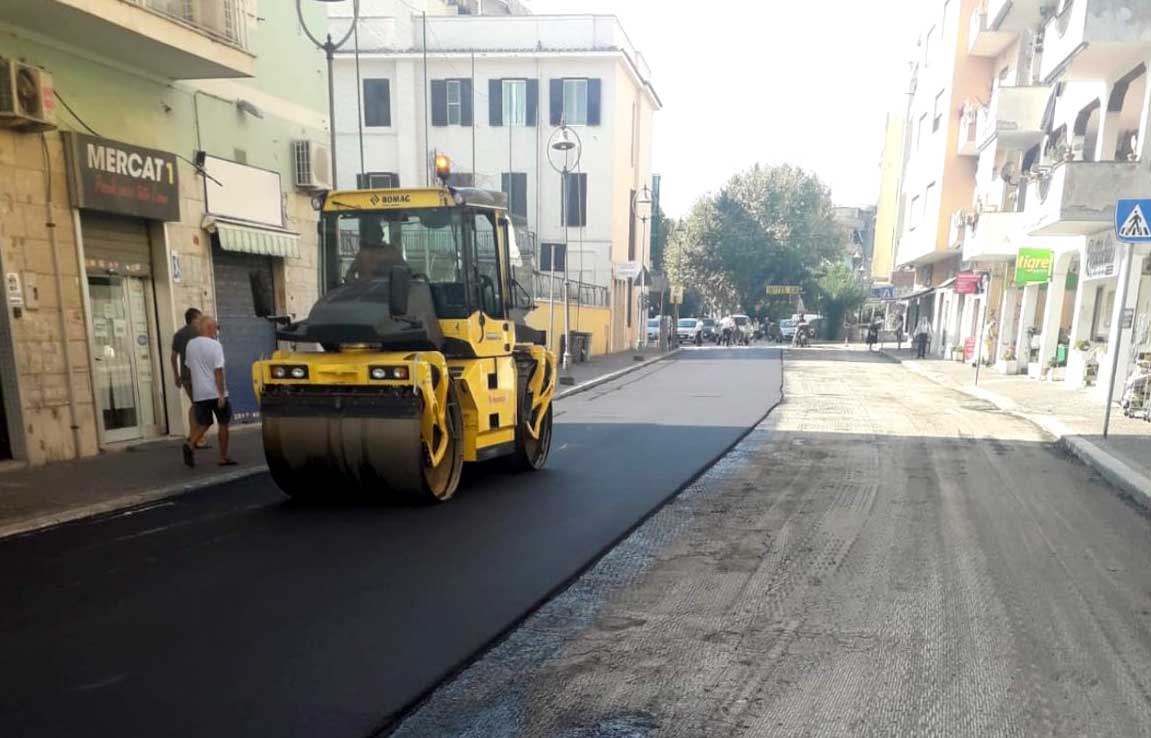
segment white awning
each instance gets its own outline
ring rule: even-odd
[[[285,258],[300,258],[300,234],[267,226],[261,226],[214,216],[206,216],[201,227],[215,236],[223,250]]]

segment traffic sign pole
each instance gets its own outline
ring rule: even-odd
[[[1108,438],[1110,421],[1119,361],[1123,329],[1123,320],[1121,316],[1114,327],[1114,335],[1111,341],[1111,370],[1108,389],[1103,431],[1104,441]],[[1130,278],[1130,273],[1134,259],[1134,247],[1128,244],[1124,258],[1124,265],[1120,273],[1119,300],[1119,314],[1122,316],[1125,309]]]

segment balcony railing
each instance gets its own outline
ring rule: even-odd
[[[609,307],[609,291],[607,287],[568,279],[570,304],[594,307]],[[564,275],[560,272],[555,273],[535,271],[532,278],[533,282],[533,294],[537,301],[549,301],[553,295],[556,301],[563,302]]]
[[[1126,0],[1122,3],[1111,0],[1064,0],[1062,11],[1047,22],[1044,31],[1044,49],[1041,66],[1041,75],[1045,81],[1104,79],[1110,71],[1131,69],[1145,59],[1151,49],[1151,0]],[[1122,12],[1117,9],[1122,4]]]
[[[1036,236],[1083,235],[1113,227],[1114,205],[1118,199],[1143,197],[1151,190],[1151,172],[1140,162],[1095,162],[1069,161],[1042,168],[1029,186],[1025,212],[1028,233]]]
[[[230,44],[239,48],[248,50],[246,0],[123,0],[129,3],[146,9],[188,26],[214,40]]]
[[[995,30],[991,24],[993,17],[984,9],[973,12],[970,21],[968,40],[968,53],[974,56],[994,58],[1004,51],[1013,41],[1016,35],[1015,33]]]
[[[978,156],[979,152],[978,126],[980,116],[986,114],[980,111],[987,108],[973,101],[969,101],[964,104],[959,127],[958,149],[957,154],[964,156]]]
[[[963,245],[963,260],[970,261],[1002,260],[1016,255],[1019,244],[1015,237],[1020,233],[1025,217],[1023,213],[1013,212],[973,211],[966,223],[966,230]]]
[[[1051,0],[986,0],[986,10],[988,26],[994,31],[1017,33],[1037,27],[1041,19],[1041,12],[1044,7],[1051,4]]]
[[[976,136],[977,145],[981,150],[996,136],[1000,142],[1013,148],[1027,148],[1039,142],[1043,135],[1041,127],[1043,113],[1051,90],[1045,87],[1000,87],[993,96],[989,106],[981,106],[977,111]]]

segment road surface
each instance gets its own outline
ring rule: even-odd
[[[397,729],[392,738],[728,738],[836,738],[844,736],[1130,738],[1151,733],[1151,520],[1082,465],[1062,454],[1034,427],[989,405],[932,383],[870,353],[821,348],[787,353],[785,402],[734,451],[508,638],[439,691]]]
[[[286,503],[265,476],[180,498],[143,511],[0,542],[0,736],[17,737],[148,736],[214,738],[246,736],[361,738],[386,726],[390,719],[547,598],[742,437],[778,399],[780,363],[775,349],[696,350],[560,402],[551,465],[540,474],[510,476],[487,469],[471,474],[452,503],[432,508],[307,507]]]

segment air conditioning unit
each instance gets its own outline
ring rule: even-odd
[[[310,140],[300,140],[292,143],[296,187],[309,190],[331,190],[333,186],[331,171],[331,153],[328,146]]]
[[[55,111],[56,102],[51,75],[40,68],[22,63],[12,59],[0,57],[0,127],[13,128],[26,131],[42,131],[56,128]]]

